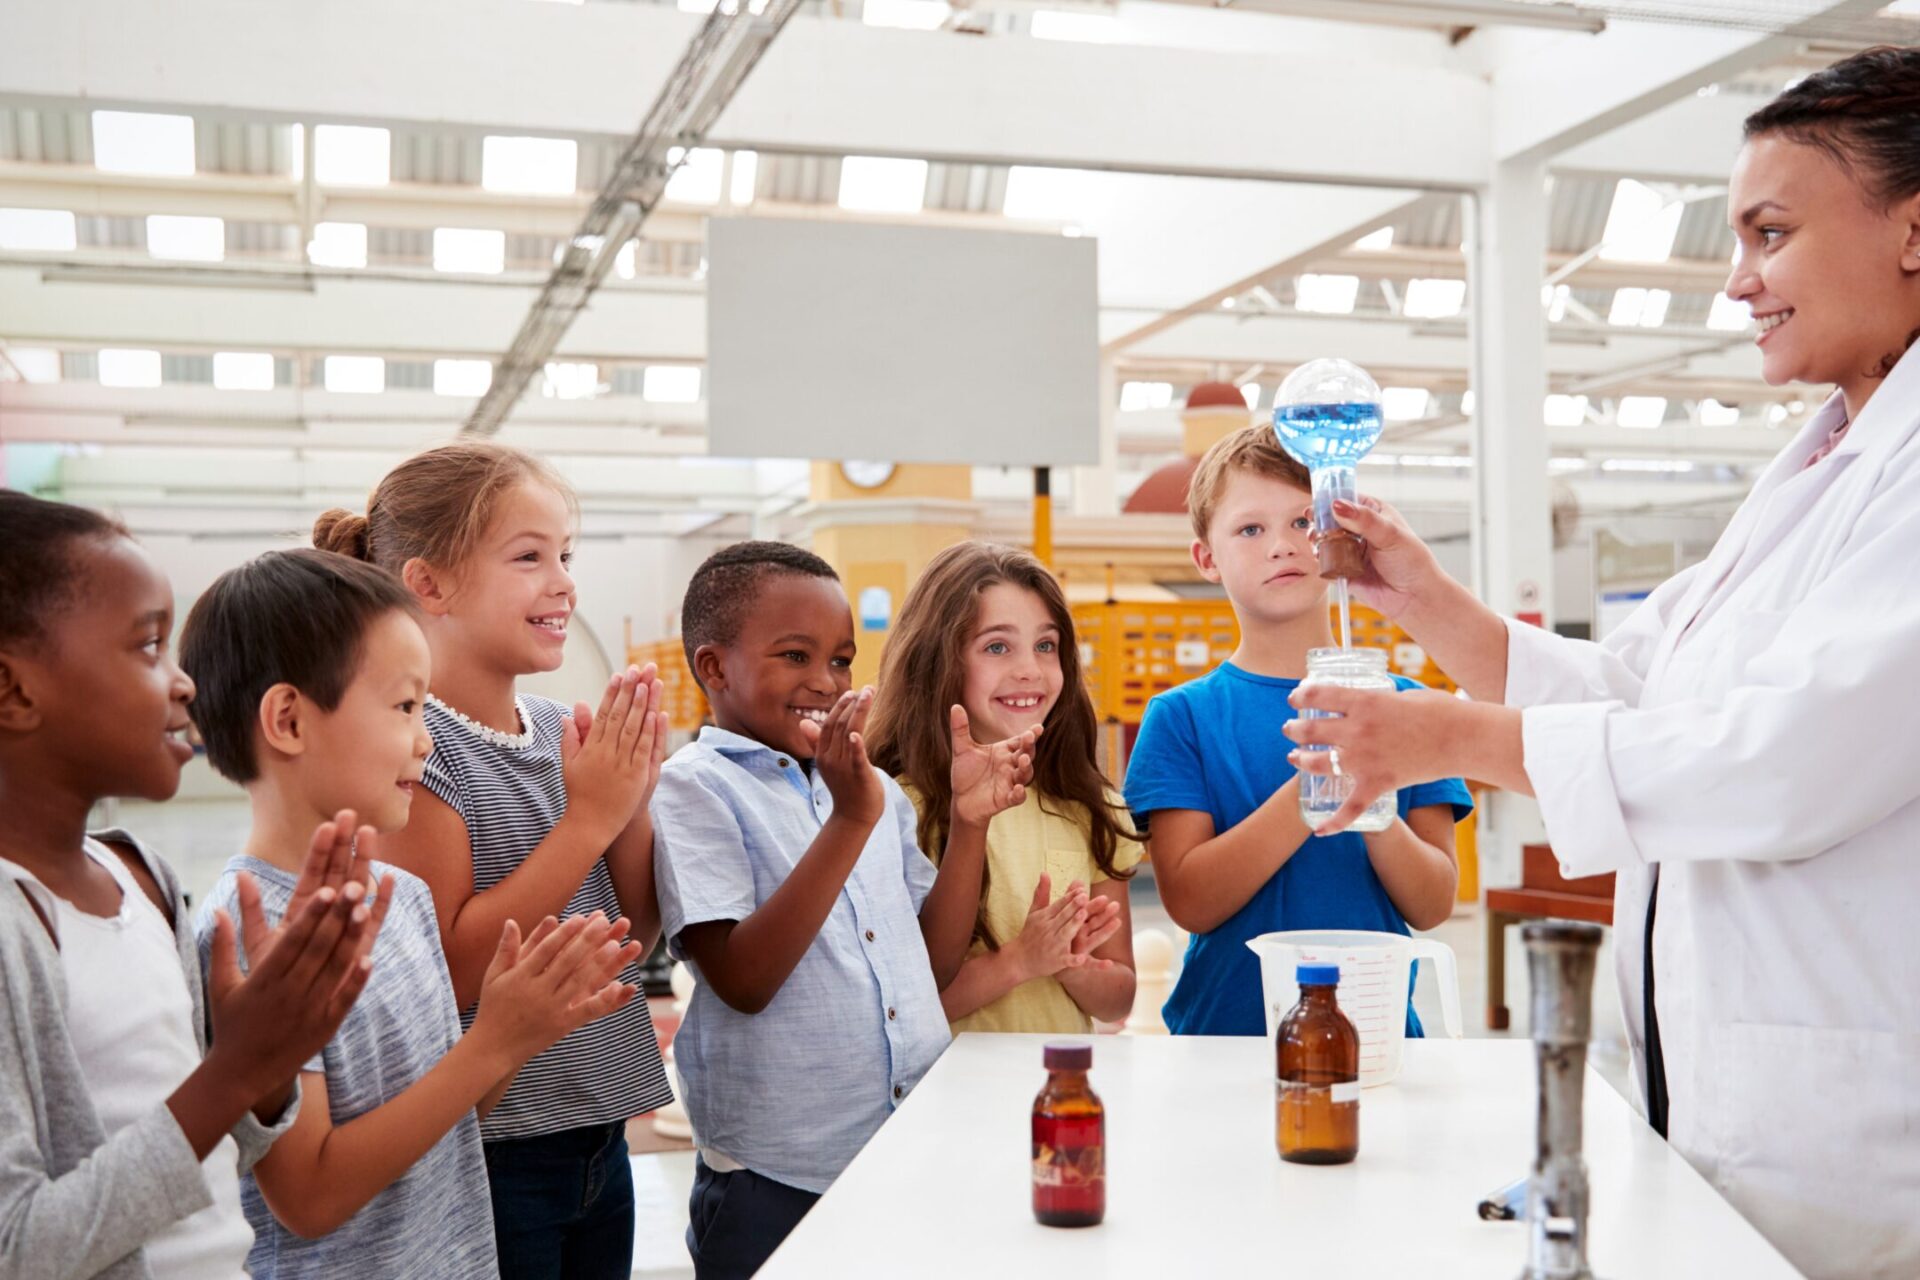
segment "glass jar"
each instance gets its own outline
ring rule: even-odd
[[[1072,1227],[1097,1225],[1104,1219],[1105,1202],[1104,1106],[1089,1085],[1087,1073],[1091,1066],[1092,1045],[1084,1043],[1047,1044],[1043,1052],[1049,1080],[1035,1099],[1031,1112],[1033,1213],[1041,1225]]]
[[[1301,687],[1323,685],[1394,692],[1397,688],[1387,669],[1387,651],[1373,648],[1317,648],[1309,651],[1307,676]],[[1354,781],[1348,776],[1300,773],[1300,808],[1303,821],[1316,832],[1340,809],[1351,793]],[[1357,832],[1379,832],[1389,827],[1398,815],[1397,793],[1389,791],[1376,798],[1348,829]],[[1337,714],[1308,708],[1299,712],[1302,719],[1339,718]],[[1322,752],[1332,748],[1309,745],[1300,750]]]
[[[1356,1029],[1337,1006],[1338,965],[1307,963],[1296,968],[1300,999],[1281,1022],[1276,1033],[1276,1144],[1283,1161],[1313,1164],[1337,1164],[1353,1161],[1359,1147],[1359,1041]]]

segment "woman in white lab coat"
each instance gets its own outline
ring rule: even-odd
[[[1766,379],[1838,388],[1763,474],[1708,559],[1674,577],[1601,644],[1572,641],[1496,616],[1447,576],[1395,512],[1374,501],[1344,508],[1341,520],[1371,543],[1371,570],[1358,595],[1396,619],[1476,700],[1303,688],[1295,703],[1346,714],[1287,726],[1298,743],[1331,744],[1357,789],[1338,826],[1379,793],[1426,779],[1465,774],[1538,797],[1553,850],[1570,876],[1618,871],[1615,918],[1619,979],[1649,1120],[1800,1268],[1819,1277],[1920,1277],[1920,345],[1920,50],[1871,50],[1805,79],[1752,117],[1730,182],[1729,215],[1740,245],[1725,291],[1751,308]],[[1294,753],[1300,768],[1328,772],[1327,752]]]

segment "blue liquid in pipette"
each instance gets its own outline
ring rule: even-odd
[[[1338,527],[1332,513],[1332,502],[1339,497],[1350,501],[1355,497],[1354,466],[1376,444],[1382,429],[1381,405],[1370,402],[1281,405],[1274,410],[1274,429],[1282,447],[1311,473],[1315,527],[1322,534]],[[1338,641],[1341,649],[1351,649],[1351,621],[1348,582],[1342,578],[1334,581],[1334,599],[1338,620]]]

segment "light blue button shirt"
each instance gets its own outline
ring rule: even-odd
[[[701,980],[672,1044],[697,1144],[766,1177],[810,1192],[824,1192],[941,1054],[951,1039],[917,917],[937,874],[916,843],[916,810],[894,781],[881,774],[888,804],[819,934],[767,1008],[753,1016],[731,1009]],[[674,956],[685,959],[678,935],[688,924],[743,919],[769,899],[809,847],[832,810],[832,795],[797,760],[737,734],[709,727],[666,762],[652,803],[656,875],[664,931]]]

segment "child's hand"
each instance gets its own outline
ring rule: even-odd
[[[262,953],[288,922],[298,918],[309,900],[324,887],[340,894],[348,883],[359,884],[366,893],[373,911],[373,928],[364,934],[362,955],[368,954],[393,897],[393,876],[387,875],[376,887],[371,870],[378,847],[378,833],[370,826],[356,827],[356,812],[343,808],[331,821],[320,824],[312,836],[309,851],[279,926],[265,933],[257,949]]]
[[[659,708],[665,691],[652,663],[643,669],[630,667],[612,677],[597,713],[582,703],[575,706],[571,724],[563,729],[561,748],[569,816],[593,823],[609,844],[649,800],[659,776],[667,739],[665,717]]]
[[[473,1032],[496,1039],[516,1064],[524,1063],[572,1031],[629,1003],[638,989],[613,978],[641,955],[639,943],[625,941],[629,923],[624,919],[610,921],[598,911],[589,917],[573,917],[562,923],[548,916],[523,943],[517,923],[510,920],[504,925],[498,949],[484,979]]]
[[[1025,802],[1025,785],[1033,779],[1032,750],[1042,727],[1035,727],[1015,737],[989,745],[977,744],[971,736],[968,716],[963,706],[956,704],[950,709],[950,730],[952,742],[951,784],[953,793],[952,814],[954,821],[984,826],[995,814]]]
[[[1075,880],[1057,900],[1049,902],[1051,883],[1049,875],[1043,872],[1040,877],[1021,934],[1007,947],[1014,952],[1024,980],[1054,975],[1073,964],[1074,941],[1087,918],[1087,897],[1084,885]]]
[[[1110,969],[1114,961],[1097,957],[1093,953],[1120,929],[1120,904],[1111,898],[1089,895],[1086,919],[1072,940],[1072,959],[1068,967],[1085,970],[1098,971]]]
[[[871,686],[842,694],[821,726],[804,719],[800,722],[801,733],[815,749],[815,763],[834,800],[833,814],[872,827],[885,812],[885,791],[865,752],[862,731],[874,696]]]
[[[224,910],[216,910],[208,977],[208,1001],[213,1037],[207,1061],[221,1063],[251,1103],[287,1087],[287,1083],[331,1040],[365,985],[373,963],[369,954],[392,890],[389,880],[378,910],[367,906],[365,886],[352,880],[339,890],[323,885],[276,931],[268,931],[257,886],[249,874],[237,876],[237,891],[244,933],[237,942],[233,920]],[[244,977],[239,966],[240,946],[244,946],[250,962]]]

